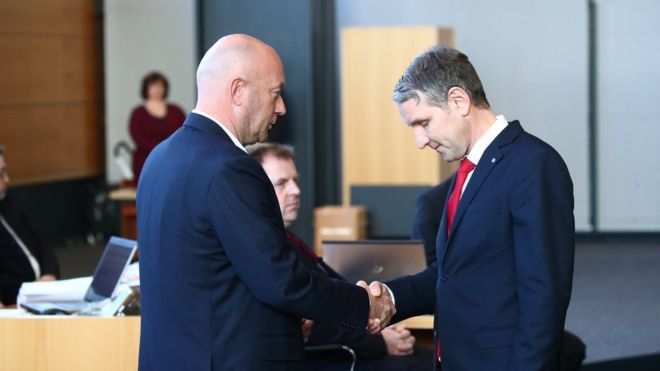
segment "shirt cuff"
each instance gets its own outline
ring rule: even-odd
[[[392,300],[392,303],[396,309],[396,303],[395,298],[392,291],[386,284],[382,283],[383,286],[387,289]]]

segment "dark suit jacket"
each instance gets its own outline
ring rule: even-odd
[[[385,341],[381,335],[371,335],[364,333],[359,333],[325,321],[320,321],[314,323],[307,345],[311,346],[333,344],[343,344],[348,346],[355,350],[358,356],[368,358],[382,357],[388,355]],[[319,258],[315,256],[313,251],[298,237],[292,233],[287,231],[288,241],[294,245],[296,254],[309,270],[339,280],[345,281],[345,279]]]
[[[437,233],[437,261],[424,271],[416,275],[398,279],[388,283],[395,296],[399,318],[435,312],[435,333],[441,344],[443,370],[557,370],[560,342],[572,286],[574,243],[573,191],[569,173],[560,155],[547,144],[524,131],[518,122],[514,120],[488,147],[477,165],[460,201],[450,234]],[[446,215],[442,216],[440,231],[446,230]]]
[[[442,215],[442,211],[446,202],[453,177],[451,177],[424,192],[417,198],[414,218],[412,228],[411,238],[417,240],[422,240],[424,243],[427,265],[429,265],[436,261],[436,238]]]
[[[258,162],[235,146],[219,126],[203,116],[191,113],[181,128],[154,149],[147,159],[139,181],[137,196],[138,236],[140,259],[142,313],[139,370],[279,370],[300,369],[303,358],[303,343],[299,318],[322,319],[359,332],[366,328],[370,300],[365,291],[357,286],[333,280],[309,271],[299,260],[287,242],[279,207],[272,185]]]
[[[36,277],[27,257],[4,226],[0,223],[0,302],[6,305],[15,304],[18,292],[22,283],[34,281]],[[49,274],[59,276],[59,267],[53,251],[44,243],[42,238],[33,228],[28,219],[8,194],[4,200],[0,201],[0,212],[10,226],[23,242],[39,263],[42,275]]]

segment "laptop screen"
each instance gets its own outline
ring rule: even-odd
[[[85,301],[97,301],[111,297],[126,266],[129,264],[137,246],[136,241],[117,237],[111,237],[96,268],[91,285],[86,294]]]
[[[358,240],[356,241],[323,241],[323,260],[349,282],[355,282],[359,280],[364,280],[368,283],[375,280],[384,281],[407,275],[415,274],[427,268],[423,244],[421,241],[392,240]]]

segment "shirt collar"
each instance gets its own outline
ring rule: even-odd
[[[215,123],[220,126],[223,130],[229,137],[231,140],[235,145],[236,146],[242,150],[247,153],[247,151],[245,148],[231,131],[226,128],[221,122],[209,114],[201,111],[197,109],[193,109],[192,112],[198,114],[207,118]]]
[[[470,152],[467,156],[468,160],[474,164],[478,164],[480,159],[485,151],[488,147],[495,139],[506,127],[509,124],[503,115],[497,115],[495,123],[477,140]]]

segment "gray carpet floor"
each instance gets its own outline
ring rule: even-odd
[[[581,338],[587,346],[587,357],[584,363],[660,353],[660,243],[640,242],[579,242],[576,247],[576,254],[573,292],[567,315],[566,328]]]

